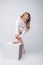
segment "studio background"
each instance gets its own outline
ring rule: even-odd
[[[24,39],[25,46],[28,51],[30,50],[33,51],[39,52],[43,52],[43,0],[0,0],[0,48],[4,46],[4,43],[10,42],[14,40],[15,32],[15,27],[16,25],[15,24],[17,17],[26,11],[30,12],[31,16],[31,27],[29,31],[24,37],[23,39]]]

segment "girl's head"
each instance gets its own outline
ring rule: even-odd
[[[21,15],[22,20],[27,24],[28,23],[30,23],[30,19],[31,19],[30,13],[26,12],[25,13]]]

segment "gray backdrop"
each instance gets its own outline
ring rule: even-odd
[[[43,51],[43,0],[0,0],[0,46],[4,45],[4,43],[10,42],[14,40],[15,32],[15,26],[16,20],[18,16],[26,11],[30,12],[31,16],[31,28],[29,32],[25,35],[23,39],[24,39],[25,46],[27,50],[38,51]]]

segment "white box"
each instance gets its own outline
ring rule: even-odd
[[[18,60],[22,57],[22,43],[18,43],[14,44],[10,42],[6,44],[5,45],[5,55],[4,53],[5,56],[4,57],[8,59],[12,59],[15,60],[13,59]]]

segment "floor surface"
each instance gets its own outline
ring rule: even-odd
[[[27,65],[25,64],[30,65],[43,65],[43,53],[39,53],[37,52],[38,53],[32,52],[28,52],[24,55],[23,56],[19,61],[15,60],[4,59],[3,49],[0,49],[0,65]]]

